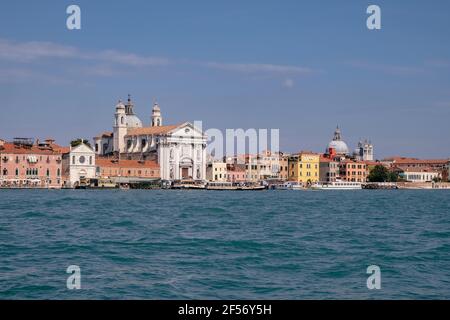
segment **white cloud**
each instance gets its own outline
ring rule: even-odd
[[[248,64],[232,63],[228,63],[206,62],[205,66],[217,69],[232,71],[236,71],[246,73],[250,73],[263,72],[267,73],[290,74],[309,74],[313,72],[313,70],[309,68],[296,66],[286,65],[264,64]]]
[[[173,60],[167,58],[142,55],[114,50],[105,50],[97,51],[81,50],[80,48],[48,42],[33,41],[29,42],[18,42],[2,39],[0,37],[0,60],[12,61],[20,63],[30,63],[44,59],[59,59],[89,61],[99,65],[96,70],[92,70],[91,74],[105,75],[114,75],[113,66],[147,67],[158,66],[166,66],[174,64],[180,65],[201,66],[209,68],[242,73],[261,73],[273,75],[286,75],[290,74],[301,75],[313,73],[314,72],[311,68],[289,65],[265,64],[239,63],[199,62],[193,62],[185,59]]]
[[[27,42],[21,43],[0,39],[0,59],[22,62],[30,62],[41,59],[50,58],[73,59],[88,60],[113,63],[132,66],[159,66],[169,64],[169,60],[165,58],[161,58],[148,56],[141,56],[131,53],[122,52],[113,50],[108,50],[96,52],[88,52],[82,51],[75,47],[61,45],[49,42]]]

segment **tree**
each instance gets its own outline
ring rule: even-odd
[[[391,182],[398,182],[399,178],[399,174],[395,172],[389,172],[388,177],[388,181]]]
[[[368,177],[369,182],[385,182],[390,181],[392,180],[390,179],[395,177],[391,177],[391,173],[389,172],[387,168],[382,165],[376,165],[371,171]]]
[[[70,142],[72,148],[76,147],[82,144],[84,144],[90,147],[91,147],[91,145],[87,139],[83,139],[79,138]]]

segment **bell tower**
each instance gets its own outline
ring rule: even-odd
[[[124,104],[119,100],[119,102],[116,106],[115,119],[113,130],[113,152],[124,152],[125,143],[124,139],[127,132],[126,117],[126,108]]]
[[[152,110],[152,117],[151,126],[153,127],[157,127],[162,126],[162,120],[161,111],[159,106],[157,102],[155,102],[153,107]]]

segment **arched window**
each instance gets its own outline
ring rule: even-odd
[[[19,174],[19,170],[20,169],[16,168],[15,173],[16,176],[20,175]]]
[[[8,171],[5,167],[3,170],[3,175],[6,176],[8,175]]]
[[[160,126],[160,119],[158,117],[157,122],[157,126]]]
[[[59,167],[57,170],[57,176],[59,177],[61,173]]]
[[[72,163],[74,166],[75,162],[75,156],[72,156]]]
[[[92,162],[93,159],[91,155],[89,158],[89,164],[92,165],[92,164],[93,160]]]
[[[50,175],[50,170],[48,169],[47,168],[46,173],[47,177],[51,176]]]
[[[124,117],[122,115],[121,120],[121,124],[124,124]]]

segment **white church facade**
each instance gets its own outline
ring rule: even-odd
[[[155,161],[160,165],[161,180],[182,180],[187,179],[206,180],[206,154],[207,138],[205,134],[191,123],[187,122],[176,125],[164,125],[159,105],[155,102],[152,111],[150,126],[145,127],[134,112],[134,105],[129,97],[126,105],[119,101],[115,109],[113,131],[104,133],[94,138],[96,156],[103,156],[116,157],[123,160],[127,159],[144,161],[148,160]]]
[[[64,180],[64,188],[74,188],[80,186],[81,182],[85,179],[91,179],[96,177],[96,171],[95,154],[93,149],[84,143],[82,143],[77,146],[70,148],[68,153],[63,154],[62,159],[62,168]]]

